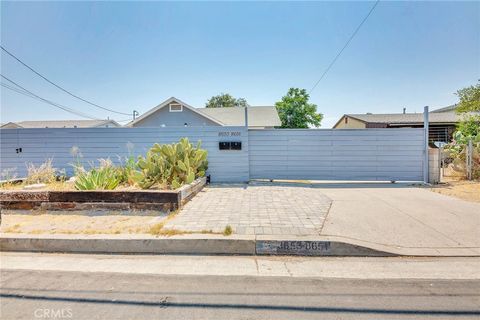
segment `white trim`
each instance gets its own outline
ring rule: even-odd
[[[188,109],[193,112],[194,112],[211,121],[221,126],[225,126],[225,124],[218,120],[197,110],[193,107],[174,97],[171,97],[157,106],[151,109],[147,112],[142,115],[129,123],[125,126],[132,126],[137,123],[147,118],[159,110],[165,107],[171,103],[174,102],[181,104],[183,107]]]
[[[183,105],[178,103],[170,103],[169,106],[169,112],[183,112]],[[181,109],[177,110],[172,109],[172,106],[177,107],[179,106],[180,108]]]

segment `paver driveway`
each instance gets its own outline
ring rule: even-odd
[[[230,184],[228,185],[212,185],[205,188],[183,207],[178,216],[168,222],[164,227],[182,230],[195,231],[210,230],[217,232],[222,232],[227,224],[233,228],[235,234],[276,235],[318,235],[330,207],[332,201],[318,190],[307,186],[268,185]]]

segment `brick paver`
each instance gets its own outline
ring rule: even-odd
[[[205,188],[183,207],[178,216],[167,223],[165,227],[188,231],[194,231],[211,230],[215,232],[222,232],[227,224],[233,228],[235,234],[276,235],[313,235],[318,234],[330,207],[332,201],[320,191],[307,185],[257,185],[239,184],[237,185],[212,185]]]

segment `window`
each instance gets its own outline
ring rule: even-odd
[[[345,124],[348,124],[348,117],[345,117]]]
[[[171,103],[169,106],[169,111],[172,112],[182,112],[183,110],[183,106],[181,104],[175,103]]]

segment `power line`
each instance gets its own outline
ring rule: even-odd
[[[17,57],[2,46],[0,44],[0,48],[6,53],[16,60],[24,66],[42,78],[49,83],[68,94],[78,99],[91,105],[107,111],[123,115],[132,115],[130,114],[121,112],[104,107],[89,101],[78,96],[51,81],[41,74],[25,63]]]
[[[38,100],[54,106],[66,111],[75,115],[94,120],[98,120],[98,118],[93,117],[76,111],[67,109],[67,108],[61,106],[54,103],[50,103],[50,102],[45,100],[37,99]],[[26,96],[31,98],[36,99],[36,97],[28,94],[8,85],[4,83],[0,83],[1,86],[10,90]]]
[[[323,73],[320,78],[311,89],[309,92],[309,94],[313,91],[320,82],[326,75],[346,48],[356,35],[360,29],[372,13],[375,8],[378,4],[380,0],[377,0],[368,13],[350,37],[343,47],[338,53]]]
[[[0,75],[1,77],[8,81],[16,86],[16,88],[10,85],[5,83],[1,83],[1,86],[18,93],[29,97],[43,102],[61,109],[68,112],[82,117],[91,119],[96,120],[100,120],[97,118],[89,115],[75,110],[66,106],[51,101],[47,99],[45,99],[26,89],[17,83],[12,80],[1,74]]]
[[[40,101],[56,107],[61,109],[67,112],[86,118],[95,120],[99,120],[98,118],[79,112],[64,106],[48,100],[44,99],[23,91],[4,83],[0,83],[1,86],[17,93]]]

